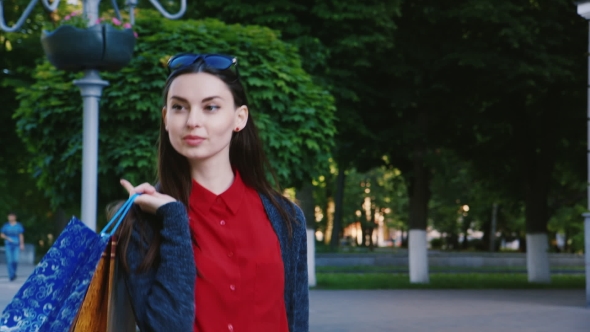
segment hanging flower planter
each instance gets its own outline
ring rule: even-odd
[[[90,69],[109,71],[118,71],[129,63],[132,58],[136,38],[132,29],[118,29],[109,24],[98,24],[84,29],[68,25],[61,25],[56,30],[49,32],[43,30],[41,38],[42,47],[50,63],[59,69],[69,71],[79,71]]]

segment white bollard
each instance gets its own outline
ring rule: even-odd
[[[428,252],[427,234],[425,230],[415,229],[411,229],[409,232],[409,261],[410,283],[429,283]]]
[[[535,234],[526,234],[527,245],[527,263],[528,281],[538,283],[550,283],[551,279],[550,276],[550,272],[548,252],[548,237],[546,233],[539,233]]]
[[[590,213],[584,213],[583,215],[585,219],[584,225],[585,233],[585,238],[584,236],[585,244],[585,264],[586,286],[586,301],[587,307],[590,307]]]
[[[308,277],[309,287],[315,287],[317,283],[316,279],[315,268],[315,235],[313,229],[307,229],[307,251],[308,273]]]

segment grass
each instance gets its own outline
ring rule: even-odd
[[[529,283],[526,274],[504,273],[463,273],[459,274],[447,273],[430,273],[430,284],[410,284],[408,274],[402,273],[398,274],[384,273],[369,273],[365,274],[359,273],[316,273],[317,285],[315,289],[426,289],[585,289],[585,275],[553,275],[549,284]]]
[[[408,273],[408,266],[389,266],[316,266],[316,272],[321,273]],[[439,272],[467,272],[476,273],[480,272],[495,273],[526,273],[526,266],[491,267],[458,267],[436,266],[430,266],[429,271],[434,273]],[[585,273],[585,266],[572,266],[570,267],[565,267],[555,268],[550,272],[554,273],[569,272]]]

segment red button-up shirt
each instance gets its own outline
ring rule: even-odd
[[[258,193],[245,185],[236,170],[234,182],[228,190],[217,196],[193,180],[189,203],[189,215],[195,262],[198,271],[195,290],[195,314],[194,332],[258,332],[262,331],[289,332],[284,301],[284,272],[279,241],[267,216]]]

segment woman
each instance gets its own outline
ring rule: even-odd
[[[237,59],[222,55],[178,54],[167,63],[170,73],[164,88],[158,159],[158,188],[146,183],[135,186],[124,180],[120,181],[130,194],[141,193],[135,202],[143,215],[121,229],[123,263],[128,269],[127,282],[138,325],[142,331],[254,331],[293,332],[308,331],[308,287],[305,221],[300,209],[274,189],[267,179],[265,170],[268,166],[237,70]]]

